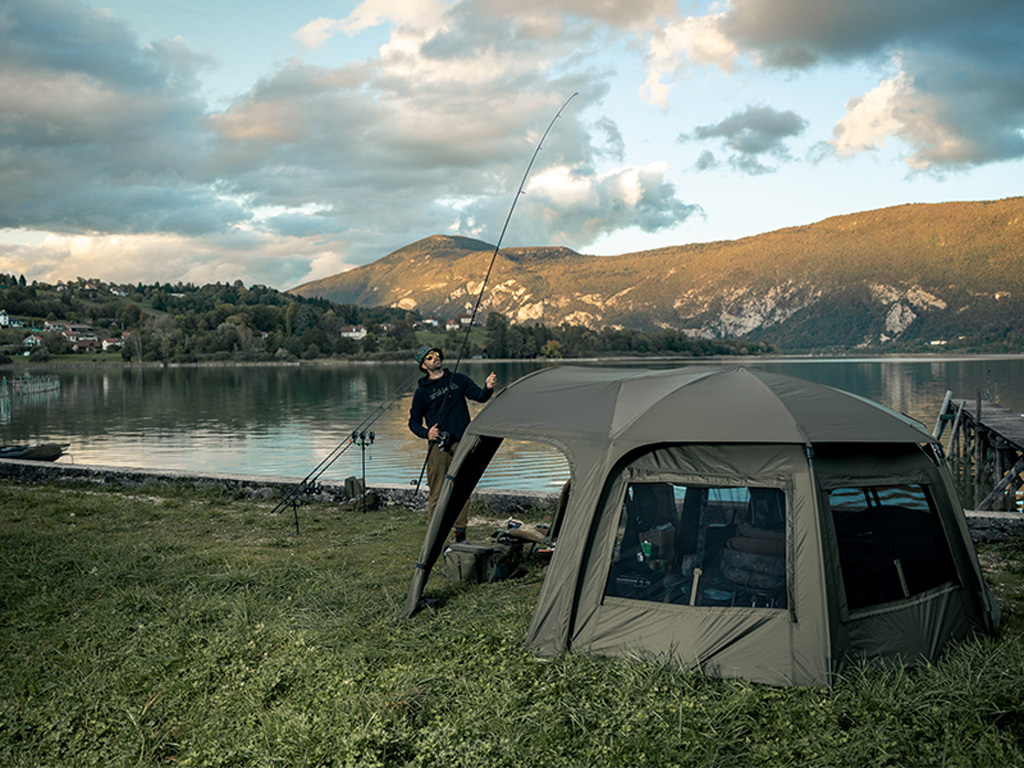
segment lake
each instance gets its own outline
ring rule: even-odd
[[[324,474],[322,480],[334,482],[365,472],[368,483],[415,483],[423,466],[425,443],[411,434],[406,426],[416,374],[414,363],[338,363],[300,365],[150,368],[106,367],[48,370],[60,377],[60,391],[6,399],[0,418],[3,444],[53,441],[71,443],[70,456],[61,460],[84,464],[258,475],[306,476],[370,416],[375,440],[364,449],[352,443]],[[931,430],[947,389],[958,399],[974,400],[979,387],[1003,406],[1024,412],[1024,356],[979,356],[950,358],[774,359],[750,358],[689,362],[757,367],[841,388],[908,414]],[[567,462],[555,449],[539,444],[506,441],[482,480],[481,487],[556,491],[568,476]],[[500,387],[549,363],[468,361],[459,368],[481,384],[488,371],[496,370]],[[648,360],[603,365],[658,368],[682,366],[688,361]]]

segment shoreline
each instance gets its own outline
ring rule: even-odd
[[[1002,353],[918,353],[889,353],[842,355],[795,354],[684,356],[612,356],[565,358],[472,358],[461,361],[462,364],[586,364],[677,363],[681,365],[690,365],[756,362],[777,364],[811,362],[820,363],[891,362],[950,362],[1024,359],[1024,352]],[[97,368],[126,369],[270,367],[303,367],[357,365],[399,365],[412,364],[412,357],[386,358],[326,358],[310,360],[278,361],[234,361],[228,360],[184,362],[128,362],[112,360],[64,360],[41,363],[15,362],[0,365],[0,372],[14,371],[20,373],[45,372],[49,370]]]
[[[304,479],[299,477],[240,475],[79,464],[0,459],[0,480],[28,483],[90,483],[100,485],[118,485],[128,489],[144,487],[148,484],[174,485],[178,484],[245,495],[255,499],[271,500],[292,489]],[[475,489],[470,499],[484,504],[500,517],[518,517],[529,511],[554,511],[559,496],[559,492],[535,492],[493,489]],[[1024,536],[1024,514],[1013,512],[999,512],[964,510],[972,540],[976,542],[1003,542]],[[376,494],[380,503],[385,506],[401,506],[425,513],[427,500],[425,487],[418,492],[408,485],[386,484],[369,484],[366,492]],[[304,498],[315,503],[349,504],[361,498],[348,496],[343,483],[317,483],[318,493]]]
[[[157,470],[148,468],[0,459],[0,479],[26,483],[81,483],[103,485],[118,485],[129,489],[154,484],[169,486],[177,484],[244,495],[254,499],[274,500],[282,496],[303,481],[302,477],[216,473],[181,470]],[[559,496],[558,492],[475,489],[471,499],[484,504],[502,517],[517,517],[530,510],[554,510]],[[427,494],[425,483],[419,491],[407,484],[367,483],[367,493],[375,493],[383,506],[403,506],[415,511],[426,512]],[[317,493],[302,497],[306,502],[341,504],[348,503],[363,497],[349,497],[344,482],[316,482]]]

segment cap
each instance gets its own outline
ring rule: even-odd
[[[437,348],[426,345],[420,347],[415,356],[417,364],[421,366],[426,356],[431,352],[435,352],[438,354],[439,358],[443,360],[443,351]]]

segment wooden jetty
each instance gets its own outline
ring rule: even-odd
[[[972,499],[974,509],[981,511],[987,510],[1022,511],[1022,498],[1024,494],[1024,415],[982,398],[980,390],[973,400],[955,400],[951,392],[947,392],[933,432],[940,439],[947,425],[951,425],[946,445],[946,453],[961,496],[967,502]]]

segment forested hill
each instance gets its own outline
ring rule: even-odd
[[[992,201],[905,205],[830,218],[811,225],[789,228],[739,240],[677,246],[610,257],[586,256],[565,248],[503,248],[496,261],[481,311],[497,310],[518,323],[542,322],[550,327],[565,322],[596,329],[611,325],[649,330],[672,328],[708,338],[742,337],[787,350],[873,348],[929,344],[991,349],[1024,350],[1024,197]],[[454,317],[473,306],[494,247],[469,238],[433,236],[405,247],[369,265],[297,287],[292,293],[367,306],[380,305],[416,310],[425,315]]]
[[[198,286],[186,283],[121,284],[81,278],[56,284],[28,283],[23,276],[0,274],[0,363],[30,350],[33,361],[72,351],[80,338],[100,346],[105,338],[127,360],[186,362],[211,359],[244,361],[312,359],[335,355],[365,355],[415,349],[414,314],[392,308],[372,308],[301,298],[261,285],[246,286],[239,281]],[[32,336],[40,343],[29,346]]]

